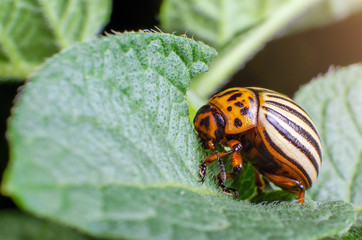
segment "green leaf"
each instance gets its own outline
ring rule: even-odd
[[[291,21],[295,19],[303,13],[309,8],[322,0],[300,0],[250,1],[246,0],[238,1],[234,0],[224,1],[194,0],[166,0],[163,4],[161,11],[161,22],[163,27],[166,31],[173,32],[177,30],[195,35],[197,38],[205,40],[211,44],[222,50],[219,57],[215,60],[209,72],[194,80],[190,86],[189,101],[192,111],[200,107],[200,103],[205,102],[208,97],[214,92],[257,51],[269,40],[282,30],[287,28]]]
[[[186,32],[203,40],[220,49],[235,38],[237,35],[244,34],[261,23],[263,21],[273,15],[281,6],[287,2],[286,0],[268,1],[257,1],[237,0],[219,1],[215,0],[211,1],[207,0],[165,0],[162,5],[160,14],[162,26],[165,30],[171,32],[176,30],[182,33]]]
[[[315,122],[323,144],[323,164],[316,185],[312,188],[310,192],[315,200],[343,200],[349,202],[354,203],[356,208],[362,208],[362,97],[361,93],[362,87],[362,65],[353,65],[347,68],[335,69],[333,68],[324,76],[319,77],[299,90],[296,95],[295,100],[305,109]]]
[[[345,68],[333,68],[324,76],[319,77],[298,91],[295,98],[314,120],[317,126],[324,147],[323,154],[323,164],[317,182],[309,192],[311,197],[315,200],[323,201],[326,200],[342,200],[353,203],[355,209],[358,213],[362,211],[362,97],[361,93],[362,89],[362,64],[349,66]],[[362,231],[360,220],[354,228],[360,234]]]
[[[77,232],[73,230],[60,225],[24,214],[17,211],[9,210],[0,210],[0,224],[1,240],[21,240],[25,239],[30,240],[51,240],[55,239],[60,240],[85,240],[90,238],[84,236]]]
[[[301,205],[292,202],[279,204],[257,205],[235,199],[220,192],[215,183],[215,172],[209,171],[205,184],[199,183],[199,164],[205,155],[188,120],[188,108],[185,96],[190,79],[207,70],[210,62],[217,54],[212,48],[189,39],[161,33],[127,33],[104,38],[71,48],[48,60],[36,74],[29,80],[13,110],[8,131],[11,160],[4,179],[3,191],[11,195],[20,207],[36,214],[74,227],[98,237],[141,239],[313,239],[336,234],[348,228],[353,223],[354,215],[352,206],[341,201],[316,203],[311,201]]]
[[[351,0],[347,1],[343,0],[323,0],[318,4],[314,7],[305,13],[303,17],[298,19],[288,30],[288,34],[309,29],[326,25],[334,22],[343,20],[344,19],[361,11],[362,9],[362,1],[358,0]]]
[[[342,235],[342,239],[345,240],[351,240],[362,239],[362,215],[361,211],[360,211],[357,216],[356,221],[352,227],[350,228],[348,232]]]
[[[252,1],[246,0],[226,0],[222,1],[214,0],[165,0],[162,5],[160,16],[163,30],[171,32],[187,33],[210,44],[220,50],[220,55],[214,62],[209,72],[195,80],[190,87],[189,100],[192,112],[199,108],[220,86],[238,70],[268,41],[277,36],[318,26],[342,19],[362,9],[362,1],[358,0],[347,1],[343,0],[256,0]]]
[[[256,0],[252,1],[244,0],[229,0],[223,1],[211,0],[164,0],[160,12],[160,19],[164,30],[170,32],[177,31],[194,35],[197,38],[207,42],[219,49],[223,48],[231,42],[237,37],[244,35],[256,28],[276,15],[281,8],[289,4],[293,4],[293,0],[270,0],[266,1]],[[359,0],[324,0],[320,1],[313,1],[310,7],[304,6],[301,9],[302,16],[295,15],[293,24],[287,26],[288,32],[292,30],[293,32],[327,24],[336,21],[343,19],[362,10],[362,2]],[[281,25],[279,29],[283,29],[286,25]]]
[[[0,78],[27,78],[32,71],[47,58],[60,50],[69,46],[76,42],[81,42],[86,41],[94,37],[108,20],[111,8],[111,0],[99,1],[87,0],[77,1],[55,0],[0,0]]]

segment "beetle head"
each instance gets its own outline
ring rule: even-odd
[[[215,143],[221,141],[224,137],[224,130],[226,122],[224,116],[219,109],[215,106],[211,104],[208,104],[201,107],[196,114],[194,119],[194,123],[195,129],[198,133],[199,138],[202,144],[206,147],[209,140],[211,140]]]

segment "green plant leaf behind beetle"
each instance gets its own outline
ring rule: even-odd
[[[160,12],[160,18],[163,29],[170,32],[177,31],[181,33],[186,32],[195,36],[195,37],[211,44],[218,49],[222,49],[240,36],[249,37],[246,36],[269,22],[277,23],[277,28],[269,24],[269,29],[273,29],[270,38],[277,34],[282,35],[286,33],[299,31],[328,24],[348,17],[362,10],[362,1],[330,0],[314,0],[310,1],[290,0],[269,0],[265,1],[233,0],[224,1],[212,0],[164,0]],[[278,22],[275,18],[284,18],[283,8],[290,12],[296,13],[286,22]],[[259,37],[251,34],[254,39],[260,46],[264,44],[267,39],[260,41]]]
[[[200,102],[204,102],[208,97],[214,93],[237,71],[258,51],[269,41],[273,38],[293,32],[304,30],[323,25],[340,20],[362,10],[362,1],[327,0],[224,0],[163,0],[160,15],[161,26],[164,31],[191,34],[196,38],[210,44],[219,51],[219,56],[214,62],[209,72],[192,82],[190,87],[189,102],[193,110],[200,108]]]
[[[234,38],[238,35],[244,35],[250,30],[256,27],[263,21],[267,19],[281,7],[287,1],[283,0],[279,0],[268,3],[257,1],[233,0],[229,1],[189,0],[164,0],[160,13],[162,27],[169,31],[173,31],[188,32],[220,49],[221,49]]]
[[[207,70],[210,62],[216,55],[216,50],[187,38],[167,34],[144,33],[127,33],[106,37],[71,48],[49,59],[27,83],[13,110],[8,131],[11,158],[9,167],[6,171],[2,190],[13,198],[21,208],[33,213],[71,226],[98,237],[135,239],[311,239],[332,235],[344,230],[353,222],[354,214],[352,206],[341,201],[319,203],[311,202],[301,205],[292,202],[266,205],[257,205],[235,199],[221,192],[216,186],[214,173],[210,171],[204,184],[199,183],[199,163],[207,154],[201,147],[188,118],[188,106],[185,98],[187,86],[193,77]]]
[[[94,37],[108,20],[110,16],[111,4],[110,0],[99,1],[89,0],[76,1],[58,0],[0,0],[0,80],[5,78],[20,79],[27,78],[32,71],[47,58],[64,48],[68,47],[75,42],[81,42],[89,40]]]
[[[309,192],[312,199],[320,201],[337,200],[342,200],[352,203],[359,216],[361,216],[362,208],[362,93],[362,65],[358,64],[343,68],[331,68],[328,73],[324,76],[319,77],[299,90],[296,95],[296,100],[308,113],[316,123],[323,145],[323,161],[320,173],[316,183]],[[356,234],[362,237],[362,228],[361,217],[358,217],[356,223],[348,235],[353,237],[345,239],[357,239]]]
[[[307,112],[315,122],[323,144],[323,164],[317,182],[309,192],[313,199],[318,200],[342,200],[353,203],[357,209],[362,209],[362,93],[362,65],[351,65],[353,66],[338,69],[331,68],[327,74],[316,79],[299,90],[295,99]]]

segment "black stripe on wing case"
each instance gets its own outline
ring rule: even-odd
[[[266,140],[275,151],[279,153],[279,154],[290,162],[295,166],[301,171],[303,175],[307,180],[309,187],[312,185],[312,181],[310,177],[303,167],[297,162],[288,156],[273,142],[268,133],[264,129],[263,134],[264,135]]]
[[[298,125],[294,122],[284,116],[280,113],[268,107],[263,106],[263,110],[264,109],[268,112],[269,112],[275,116],[279,119],[286,123],[293,129],[297,132],[313,146],[318,154],[320,159],[321,159],[321,148],[314,137],[307,131],[302,127]]]
[[[283,99],[288,101],[298,108],[299,109],[303,111],[303,113],[301,113],[295,109],[283,104],[278,102],[272,101],[267,100],[266,103],[272,105],[289,112],[301,119],[304,122],[310,127],[312,128],[314,132],[318,135],[317,131],[313,124],[303,115],[306,114],[300,107],[293,102],[288,99],[282,98]],[[274,98],[274,95],[273,96]]]

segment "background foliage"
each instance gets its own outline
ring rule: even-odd
[[[48,57],[58,52],[62,49],[70,46],[76,42],[82,42],[92,39],[99,31],[109,19],[111,3],[111,0],[100,1],[86,0],[82,1],[44,0],[39,1],[25,0],[1,0],[0,5],[1,12],[0,19],[0,71],[1,79],[11,78],[21,80],[28,77],[31,72]]]

